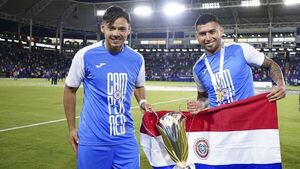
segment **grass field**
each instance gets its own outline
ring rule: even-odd
[[[2,131],[5,129],[57,120],[65,118],[62,103],[63,85],[61,81],[58,86],[51,86],[50,83],[42,79],[21,79],[17,80],[7,79],[0,79],[0,169],[72,169],[76,168],[76,160],[73,152],[68,142],[67,126],[64,120],[36,126],[32,126],[6,131]],[[286,98],[278,102],[281,150],[283,167],[285,169],[300,169],[300,113],[298,110],[298,95],[288,95]],[[157,91],[147,91],[148,101],[154,104],[156,110],[168,109],[173,110],[184,109],[187,98],[196,98],[195,92],[189,92],[175,91],[171,92]],[[139,138],[139,129],[141,121],[141,114],[134,99],[132,103],[137,137]],[[150,82],[146,85],[167,86],[193,86],[193,83]],[[141,149],[141,169],[147,169],[150,167],[144,154]],[[78,98],[77,110],[80,111],[82,96],[82,90],[80,88]],[[300,87],[292,87],[292,89],[300,90]]]

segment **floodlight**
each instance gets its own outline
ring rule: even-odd
[[[165,5],[163,9],[164,13],[168,16],[174,16],[179,14],[185,11],[186,9],[187,8],[183,5],[178,3],[169,3]]]
[[[97,10],[97,16],[103,16],[105,12],[105,10]]]
[[[260,6],[260,0],[243,0],[245,1],[241,1],[241,6],[247,6],[245,7],[254,6]]]
[[[152,13],[153,12],[151,8],[147,6],[139,6],[134,9],[134,14],[142,16],[150,16]]]
[[[300,3],[300,1],[298,0],[284,0],[284,4],[287,5],[291,5],[295,4]]]
[[[220,7],[220,6],[219,2],[215,2],[213,3],[204,3],[202,4],[202,8],[207,9],[221,8]]]

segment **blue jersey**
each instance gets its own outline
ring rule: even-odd
[[[134,88],[144,86],[145,79],[144,60],[141,55],[125,45],[122,51],[116,54],[112,54],[105,48],[104,41],[100,41],[100,42],[82,49],[77,52],[73,59],[68,76],[66,80],[66,85],[72,87],[79,87],[82,81],[83,83],[84,95],[79,127],[78,134],[81,145],[109,145],[120,144],[135,139],[135,134],[133,120],[131,114],[131,98]]]
[[[254,95],[254,88],[252,72],[250,66],[261,66],[264,60],[264,54],[257,51],[255,48],[248,44],[240,43],[232,43],[224,45],[224,58],[223,71],[219,73],[220,61],[220,51],[218,51],[209,56],[203,54],[193,67],[193,73],[196,84],[199,92],[207,92],[209,100],[210,107],[215,107],[219,105],[229,103],[240,100],[250,97]],[[221,85],[222,100],[217,99],[217,89],[213,86],[211,77],[205,63],[205,57],[206,57],[211,68],[212,72],[216,78],[217,83]]]

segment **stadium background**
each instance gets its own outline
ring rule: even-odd
[[[300,169],[300,138],[299,134],[300,124],[299,104],[300,64],[300,0],[295,0],[296,4],[287,5],[285,0],[255,0],[251,1],[237,0],[182,0],[176,2],[183,4],[187,9],[180,14],[166,17],[161,8],[168,2],[175,2],[170,0],[127,0],[121,1],[87,0],[0,0],[0,75],[0,146],[0,168],[6,169],[27,168],[48,169],[57,168],[63,169],[75,168],[75,159],[72,151],[67,141],[67,130],[63,110],[62,102],[63,80],[67,72],[74,54],[82,47],[94,43],[103,38],[97,27],[101,17],[96,15],[98,10],[102,10],[111,5],[118,5],[123,7],[132,15],[132,32],[128,39],[127,44],[144,55],[146,67],[147,86],[162,87],[166,90],[171,86],[176,86],[181,88],[194,87],[191,68],[203,51],[195,40],[193,26],[194,22],[199,14],[207,12],[213,13],[218,16],[225,28],[224,41],[229,42],[244,42],[252,44],[256,49],[271,57],[281,66],[288,88],[288,97],[278,102],[280,133],[283,167],[289,169]],[[148,95],[148,100],[155,105],[156,109],[170,109],[174,110],[183,109],[185,100],[196,97],[195,91],[166,91],[149,90]],[[271,82],[266,76],[266,71],[262,69],[253,69],[253,74],[255,81]],[[135,8],[139,5],[149,6],[154,10],[151,16],[135,14]],[[133,114],[138,135],[141,116],[134,100],[133,103]],[[141,150],[141,168],[149,168],[149,164]],[[78,103],[82,102],[82,90],[80,89]],[[55,83],[55,78],[59,78],[58,85],[50,85]],[[80,111],[80,103],[76,110]],[[265,92],[269,89],[259,89]]]

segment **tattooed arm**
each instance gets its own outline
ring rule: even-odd
[[[262,67],[268,69],[268,73],[270,78],[276,83],[276,86],[272,89],[271,93],[267,95],[269,101],[273,101],[281,99],[285,97],[286,95],[285,83],[281,70],[279,66],[276,62],[269,58],[270,57],[265,56],[264,63],[263,61]]]

